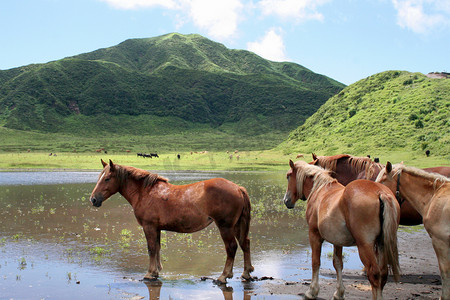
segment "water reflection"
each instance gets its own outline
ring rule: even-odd
[[[164,268],[161,274],[161,282],[155,285],[139,282],[146,272],[148,261],[145,239],[141,227],[137,224],[130,205],[121,196],[117,195],[106,201],[101,209],[95,209],[90,204],[88,198],[98,177],[98,172],[14,172],[0,173],[0,273],[0,295],[6,299],[14,298],[25,299],[53,298],[58,299],[117,299],[131,299],[135,296],[166,299],[271,299],[270,295],[252,296],[252,291],[263,282],[242,283],[239,278],[232,278],[226,286],[214,286],[211,281],[200,281],[201,276],[217,278],[221,273],[226,256],[218,230],[212,225],[204,230],[193,234],[163,233],[161,254]],[[260,278],[266,276],[286,281],[297,281],[311,276],[306,228],[301,209],[287,210],[282,203],[281,199],[285,191],[285,172],[159,172],[176,184],[183,184],[214,177],[224,177],[247,188],[252,205],[252,218],[250,234],[254,275]],[[243,264],[242,251],[238,250],[233,274],[241,274]],[[326,255],[333,250],[326,244],[323,249],[323,268],[332,268],[332,262]],[[345,267],[359,268],[359,259],[355,263],[346,263]],[[286,295],[285,299],[298,299]]]

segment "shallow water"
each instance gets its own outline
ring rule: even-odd
[[[210,279],[202,281],[201,277],[218,278],[225,263],[225,251],[217,229],[212,225],[202,231],[193,234],[163,233],[161,251],[163,267],[159,283],[146,284],[140,280],[146,272],[148,261],[145,238],[134,217],[131,207],[123,197],[116,195],[106,201],[102,207],[97,209],[91,206],[88,199],[98,177],[98,172],[0,172],[0,276],[0,299],[127,299],[160,299],[293,299],[298,299],[298,296],[273,297],[269,295],[250,296],[250,292],[265,282],[242,283],[238,277],[243,271],[242,251],[238,249],[234,270],[235,277],[224,287],[215,286]],[[291,210],[286,209],[281,200],[284,194],[286,181],[284,172],[158,172],[175,184],[184,184],[215,177],[224,177],[247,188],[252,204],[252,220],[250,234],[254,275],[260,278],[266,276],[282,281],[298,281],[311,278],[309,246],[302,207]],[[344,268],[357,269],[362,266],[354,248],[346,248]],[[331,245],[325,244],[322,251],[322,268],[332,269],[332,262],[328,256],[332,251]]]

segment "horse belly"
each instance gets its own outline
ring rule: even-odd
[[[328,242],[334,245],[345,246],[351,246],[355,245],[355,241],[352,235],[348,229],[345,221],[343,217],[339,218],[327,217],[319,221],[319,231],[322,237]]]
[[[212,223],[213,219],[205,215],[201,216],[180,215],[172,221],[161,225],[161,229],[171,231],[182,233],[192,233],[203,229]]]

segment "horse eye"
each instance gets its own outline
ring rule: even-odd
[[[105,178],[105,182],[111,181],[110,180],[110,178]]]
[[[290,176],[291,175],[287,175],[287,180],[289,180]]]

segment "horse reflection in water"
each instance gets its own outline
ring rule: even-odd
[[[161,299],[160,296],[163,283],[160,280],[156,279],[154,280],[145,280],[144,282],[148,289],[149,295],[149,300],[157,300]],[[223,299],[226,300],[233,300],[233,288],[226,285],[219,285],[220,288],[223,294]],[[251,296],[252,292],[244,290],[243,300],[251,300]],[[170,299],[170,294],[169,297]]]
[[[397,243],[397,231],[400,215],[400,207],[392,192],[384,185],[368,180],[354,180],[345,187],[329,175],[329,171],[302,161],[294,163],[290,161],[290,169],[287,175],[288,185],[284,200],[286,208],[294,208],[297,199],[307,200],[306,217],[309,229],[309,239],[312,252],[312,281],[309,289],[305,295],[305,299],[316,299],[319,291],[319,274],[321,249],[324,239],[334,245],[333,262],[337,275],[337,289],[332,299],[344,299],[344,286],[342,282],[342,246],[357,246],[360,258],[367,271],[367,276],[371,285],[373,299],[382,299],[382,291],[388,276],[388,265],[391,266],[395,281],[399,276],[399,269]]]
[[[171,185],[165,177],[132,167],[117,165],[110,160],[108,164],[101,160],[104,168],[91,195],[90,200],[93,206],[100,207],[104,201],[114,194],[118,192],[131,204],[137,221],[143,228],[146,237],[150,260],[148,271],[144,278],[149,280],[157,278],[162,267],[160,260],[160,236],[161,230],[165,230],[186,233],[196,232],[215,222],[219,230],[225,246],[227,257],[223,272],[217,280],[220,283],[226,283],[227,278],[233,278],[233,268],[234,260],[237,249],[237,240],[244,254],[244,270],[242,274],[242,279],[251,280],[250,274],[254,269],[251,263],[250,252],[250,241],[248,237],[250,222],[250,214],[251,208],[249,199],[246,189],[222,178],[216,178],[187,185]]]

